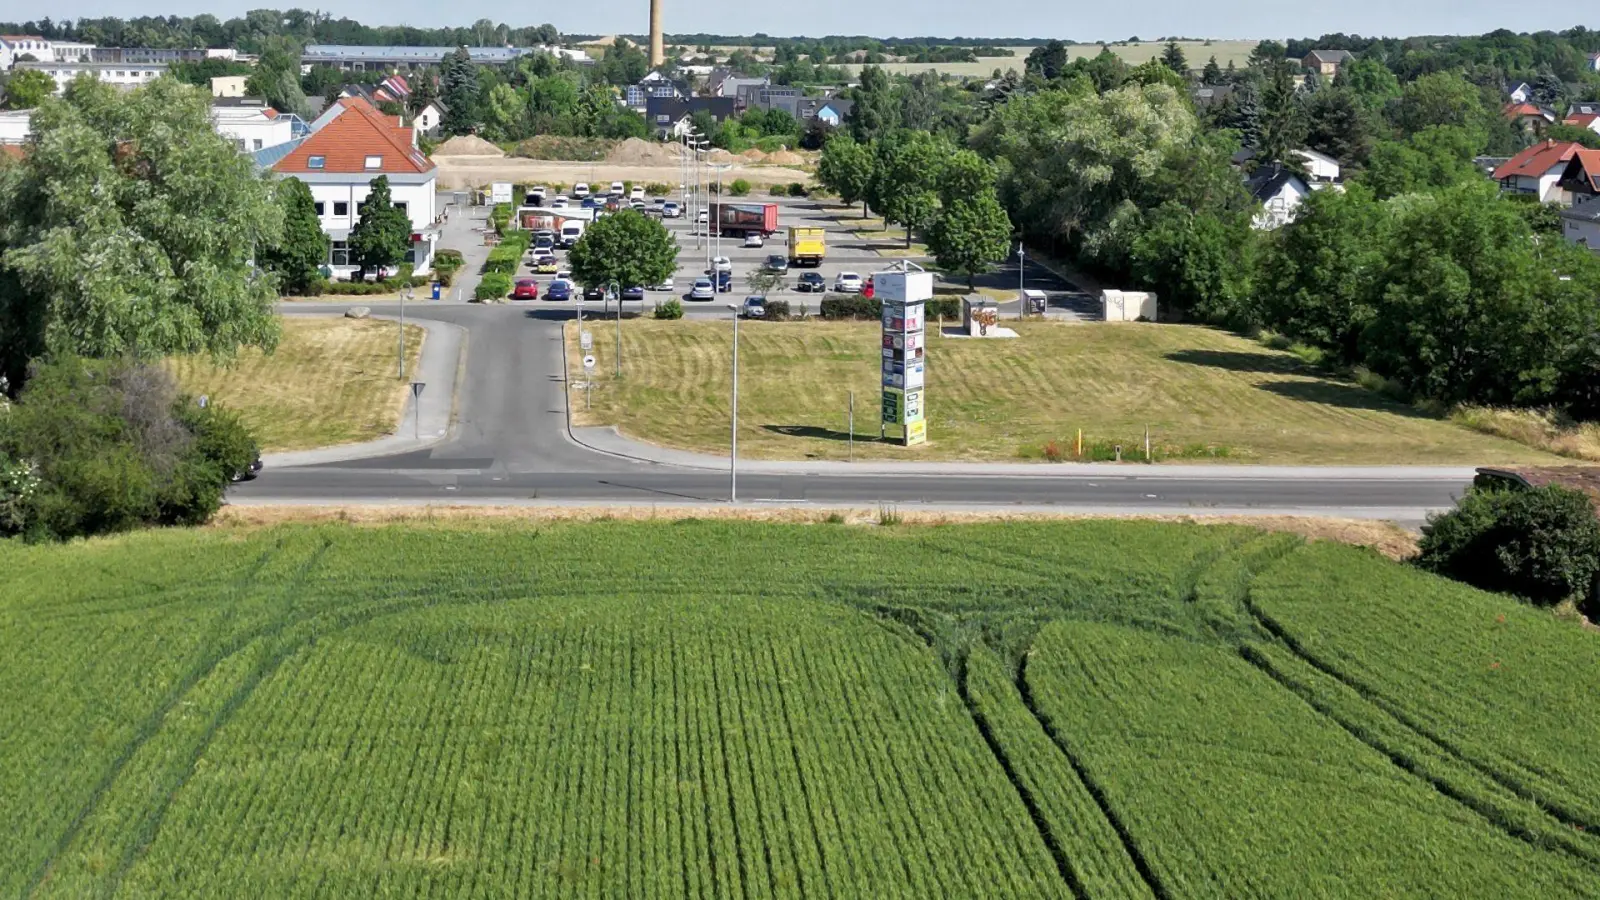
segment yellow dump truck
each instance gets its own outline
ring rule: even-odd
[[[825,229],[820,227],[789,227],[788,232],[788,260],[791,267],[809,266],[814,267],[820,266],[826,254]]]

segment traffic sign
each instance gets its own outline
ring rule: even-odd
[[[580,336],[580,345],[582,350],[586,352],[592,350],[593,346],[593,340],[591,332],[584,330]]]
[[[596,359],[591,355],[586,355],[583,359],[583,365],[586,370],[593,370],[596,364]]]

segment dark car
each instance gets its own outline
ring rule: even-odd
[[[789,267],[788,260],[786,256],[779,254],[768,255],[763,265],[763,269],[769,273],[778,274],[787,274]]]
[[[532,278],[520,278],[515,281],[512,296],[516,300],[533,300],[538,298],[538,283]]]
[[[555,245],[554,238],[541,236],[535,238],[533,245],[533,249],[554,249]]]
[[[585,302],[604,302],[606,295],[604,287],[594,286],[584,288],[582,295]]]
[[[731,271],[718,271],[715,276],[717,288],[718,292],[731,292],[733,289],[733,277]]]
[[[641,302],[645,299],[646,291],[644,287],[636,285],[625,288],[622,293],[622,299],[626,301]]]
[[[546,291],[545,300],[550,301],[567,301],[572,299],[573,288],[571,283],[560,278],[551,282]]]
[[[820,273],[812,271],[801,274],[795,287],[798,292],[826,292],[826,280]]]
[[[254,455],[252,461],[242,470],[233,474],[231,480],[235,483],[254,479],[264,466],[258,450]]]

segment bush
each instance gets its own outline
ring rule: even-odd
[[[728,191],[731,196],[740,197],[749,195],[751,188],[750,182],[742,178],[735,180],[728,185]]]
[[[658,182],[654,182],[646,185],[646,192],[652,196],[666,196],[671,194],[673,189],[670,184]]]
[[[484,276],[474,292],[474,300],[481,302],[491,302],[504,299],[510,292],[512,287],[511,275],[495,272]]]
[[[925,303],[924,315],[926,320],[936,320],[942,317],[946,319],[959,319],[961,315],[961,302],[959,298],[951,297],[935,297]]]
[[[788,196],[793,197],[804,197],[808,196],[809,192],[807,188],[803,183],[797,182],[793,182],[788,185],[787,192]]]
[[[791,315],[791,307],[789,301],[768,299],[765,306],[765,319],[775,321],[787,321]]]
[[[782,184],[774,184],[769,187],[769,196],[778,197],[786,196],[788,193],[787,189]]]
[[[1543,607],[1589,592],[1600,569],[1600,519],[1587,495],[1555,485],[1528,489],[1471,488],[1454,510],[1431,517],[1424,529],[1417,562],[1422,568],[1489,590],[1519,595]]]
[[[656,320],[674,320],[681,319],[684,314],[684,309],[681,301],[676,298],[672,298],[656,305],[653,315]]]
[[[525,231],[513,231],[505,236],[498,245],[491,248],[483,266],[483,273],[499,273],[507,275],[514,275],[531,240],[531,234]]]
[[[505,233],[510,222],[513,212],[511,204],[505,203],[498,203],[492,207],[489,218],[491,224],[498,233]]]
[[[864,319],[876,320],[881,318],[881,304],[879,300],[856,294],[832,294],[824,296],[820,304],[820,317],[829,320]]]

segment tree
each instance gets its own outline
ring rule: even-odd
[[[1405,141],[1386,141],[1378,143],[1371,152],[1367,168],[1359,177],[1382,199],[1445,187],[1467,181],[1481,180],[1481,175],[1472,160],[1477,142],[1475,133],[1461,127],[1432,126],[1413,135]]]
[[[818,168],[818,179],[824,187],[839,194],[842,201],[851,205],[861,201],[863,219],[867,214],[866,203],[873,178],[875,163],[875,156],[872,148],[859,144],[848,135],[843,133],[831,136],[824,147]]]
[[[1576,125],[1570,125],[1563,123],[1555,123],[1547,126],[1544,131],[1545,139],[1560,142],[1569,142],[1578,143],[1589,149],[1600,149],[1600,135],[1588,128]]]
[[[277,242],[281,215],[247,158],[213,129],[209,94],[169,79],[159,79],[129,93],[89,79],[71,84],[63,98],[43,101],[31,118],[37,142],[20,162],[0,167],[0,363],[13,393],[25,383],[28,361],[48,353],[96,356],[208,353],[226,359],[241,346],[275,347],[279,329],[271,308],[276,296],[269,279],[258,277],[251,260],[257,249]]]
[[[291,53],[291,48],[276,46],[262,54],[246,85],[247,94],[263,98],[268,105],[279,111],[309,118],[309,106],[301,87],[300,64],[297,53]]]
[[[1292,164],[1296,161],[1289,152],[1302,146],[1305,138],[1306,126],[1302,108],[1297,98],[1294,82],[1286,65],[1274,65],[1261,97],[1259,121],[1260,135],[1255,147],[1257,161],[1264,164],[1274,162]]]
[[[1205,85],[1216,86],[1226,83],[1224,74],[1217,62],[1216,55],[1212,55],[1203,69],[1200,82]]]
[[[1058,40],[1051,40],[1044,44],[1036,47],[1030,52],[1024,63],[1024,71],[1028,74],[1035,74],[1048,81],[1056,80],[1066,69],[1070,61],[1068,49],[1064,43]]]
[[[1482,142],[1486,115],[1479,89],[1458,74],[1440,72],[1425,75],[1406,85],[1394,111],[1394,123],[1404,136],[1409,136],[1433,126],[1449,126],[1470,129]]]
[[[1563,80],[1547,69],[1541,73],[1532,81],[1530,98],[1535,105],[1548,109],[1558,110],[1563,107],[1568,95],[1567,86]]]
[[[456,51],[445,57],[442,64],[440,96],[446,107],[441,124],[442,132],[448,136],[468,134],[474,131],[478,125],[479,83],[468,53],[465,47],[459,47]]]
[[[1383,63],[1375,59],[1363,57],[1348,61],[1341,67],[1334,81],[1334,87],[1348,87],[1359,101],[1370,110],[1382,110],[1390,101],[1400,98],[1402,91],[1399,80]]]
[[[1306,146],[1334,158],[1346,170],[1364,165],[1371,152],[1373,141],[1371,119],[1373,114],[1363,107],[1352,91],[1342,87],[1322,90],[1309,97],[1304,104],[1306,128]]]
[[[1141,285],[1156,292],[1170,308],[1183,310],[1204,319],[1248,326],[1249,258],[1252,231],[1242,215],[1222,218],[1208,212],[1196,212],[1175,201],[1167,201],[1143,217],[1143,226],[1130,243],[1129,258],[1134,276]]]
[[[320,268],[328,258],[329,239],[321,228],[310,189],[299,178],[289,177],[281,180],[275,186],[275,200],[283,219],[282,235],[278,240],[262,248],[258,260],[264,269],[276,276],[279,290],[288,294],[305,294],[320,278]]]
[[[15,110],[33,109],[56,92],[56,83],[54,78],[42,71],[34,69],[22,69],[11,73],[5,84],[5,108]]]
[[[846,123],[854,139],[859,143],[869,143],[897,127],[900,120],[900,111],[887,76],[881,68],[869,65],[864,67],[860,74],[860,84],[855,90],[855,101]]]
[[[906,231],[906,246],[910,247],[913,230],[926,227],[939,207],[937,190],[944,160],[949,156],[949,147],[928,133],[900,131],[886,136],[876,144],[874,172],[867,196],[872,207],[882,213],[886,221],[900,224]]]
[[[521,124],[526,107],[526,101],[512,85],[501,83],[493,86],[483,101],[483,114],[485,131],[490,140],[512,140],[523,132]]]
[[[356,224],[350,231],[348,243],[351,258],[358,267],[357,278],[363,278],[369,270],[380,274],[385,268],[398,265],[403,260],[408,248],[411,231],[411,223],[406,213],[393,205],[390,186],[386,175],[380,175],[370,183],[370,189]]]
[[[1600,568],[1600,521],[1589,498],[1583,493],[1556,485],[1516,490],[1471,488],[1454,510],[1430,517],[1423,529],[1417,565],[1486,590],[1517,594],[1540,606],[1551,606],[1589,591]]]
[[[996,261],[1007,255],[1013,230],[1005,211],[991,188],[974,195],[965,196],[939,209],[928,230],[928,244],[941,268],[966,274],[969,289],[973,289],[975,273],[986,271]]]
[[[1184,52],[1174,39],[1168,42],[1164,49],[1161,60],[1170,70],[1187,78],[1189,74],[1189,67]],[[1211,65],[1215,66],[1215,60],[1213,56]]]
[[[630,208],[599,219],[589,226],[569,254],[568,263],[577,283],[590,287],[605,287],[614,283],[622,288],[660,283],[671,277],[677,267],[677,241],[659,220],[649,218]]]

